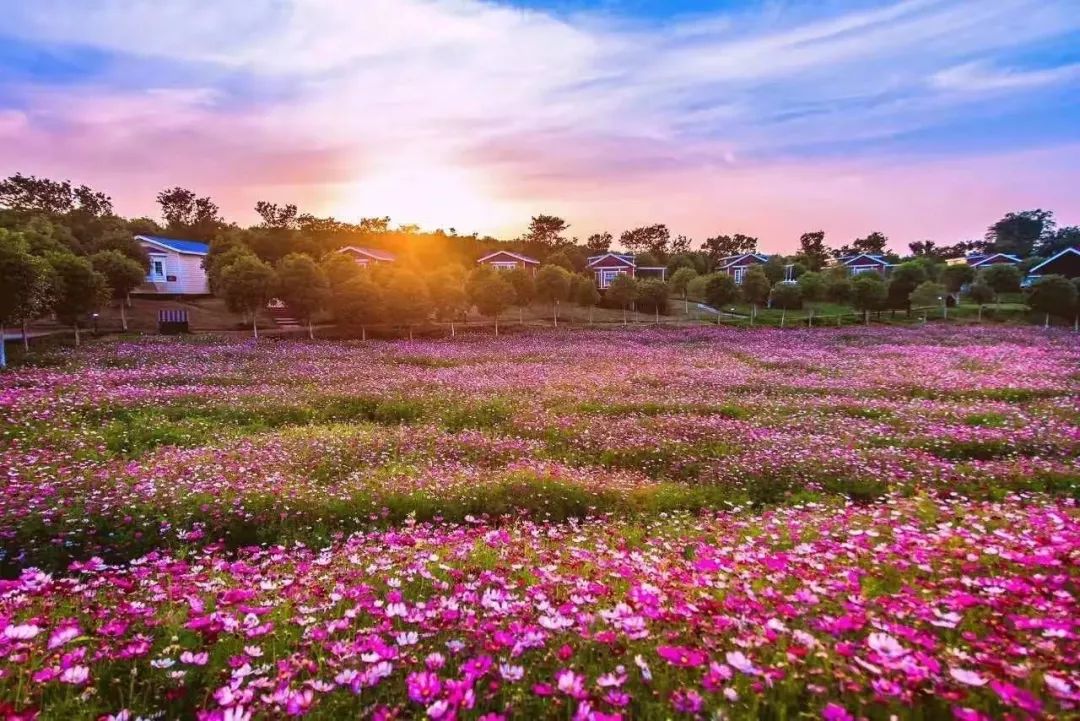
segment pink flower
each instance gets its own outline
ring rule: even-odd
[[[730,666],[743,673],[749,675],[755,675],[759,673],[758,669],[752,663],[741,651],[726,652],[725,659]]]
[[[89,680],[89,667],[78,665],[66,669],[61,673],[59,679],[61,682],[73,685],[83,685]]]
[[[676,646],[659,646],[657,650],[658,655],[672,665],[682,667],[694,667],[699,666],[705,663],[706,657],[704,653],[695,649]]]
[[[66,644],[80,635],[81,631],[77,623],[69,623],[58,628],[51,634],[48,643],[48,648],[52,650]]]
[[[703,703],[702,697],[695,690],[679,689],[673,693],[672,698],[673,707],[679,712],[695,714],[701,710]]]
[[[180,656],[180,661],[186,664],[200,666],[205,666],[209,660],[209,652],[202,652],[194,653],[190,651],[183,651]]]
[[[954,668],[950,668],[949,672],[953,679],[962,684],[966,685],[979,687],[983,686],[988,682],[985,678],[976,672],[964,669]]]
[[[427,704],[437,697],[442,689],[442,684],[437,674],[429,671],[421,671],[409,674],[407,678],[407,688],[409,698],[416,703]]]
[[[4,636],[11,640],[23,641],[35,638],[41,631],[39,626],[32,624],[25,624],[21,625],[9,625],[4,630]]]
[[[585,688],[584,677],[569,669],[563,669],[556,673],[556,686],[559,691],[573,698],[582,698],[586,696]]]
[[[854,717],[843,707],[834,703],[829,703],[822,709],[822,718],[826,721],[854,721]]]

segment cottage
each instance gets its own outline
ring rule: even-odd
[[[520,268],[529,271],[530,274],[534,275],[540,265],[540,261],[524,255],[508,251],[496,251],[480,258],[476,262],[479,264],[484,264],[499,270],[512,270]]]
[[[752,267],[756,265],[762,265],[768,261],[768,256],[756,253],[746,253],[741,255],[729,256],[721,259],[718,265],[717,272],[725,273],[732,277],[736,284],[742,284],[744,278],[747,271]]]
[[[360,265],[365,266],[386,263],[392,263],[396,262],[396,256],[384,250],[352,246],[347,246],[338,250],[338,252],[349,255]]]
[[[1029,273],[1029,280],[1036,280],[1047,275],[1060,275],[1072,279],[1080,277],[1080,247],[1068,247],[1046,260],[1032,268]]]
[[[977,270],[991,265],[1002,264],[1008,264],[1015,265],[1021,262],[1020,258],[1011,254],[999,253],[991,254],[973,254],[960,258],[950,259],[945,262],[949,265],[966,264]]]
[[[839,258],[836,262],[840,265],[847,267],[852,275],[856,275],[864,273],[876,273],[883,277],[889,274],[894,264],[886,260],[883,256],[874,254],[867,254],[867,253]]]
[[[203,262],[209,251],[209,246],[202,242],[151,235],[136,235],[135,240],[147,251],[149,258],[149,271],[144,282],[134,293],[145,295],[206,295],[210,293],[206,271]]]
[[[642,266],[637,264],[635,255],[609,252],[587,258],[586,271],[593,274],[598,287],[602,290],[608,288],[617,276],[625,274],[633,278],[657,278],[664,281],[666,274],[666,267],[660,266]]]

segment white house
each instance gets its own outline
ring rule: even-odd
[[[150,261],[148,274],[144,283],[134,292],[138,294],[153,295],[205,295],[210,293],[206,271],[201,265],[209,250],[209,246],[202,242],[149,235],[136,235],[135,240],[147,251]]]

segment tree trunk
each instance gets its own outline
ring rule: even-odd
[[[782,310],[782,315],[781,320],[780,327],[783,328],[785,324],[786,312],[786,308],[785,308],[783,309]]]
[[[498,314],[497,313],[494,317],[494,333],[497,338],[499,334],[498,318]]]
[[[592,326],[594,317],[594,306],[590,305],[589,308],[589,325]]]
[[[868,326],[869,324],[869,312],[868,310],[864,310],[864,324]]]
[[[943,304],[943,320],[947,320],[948,317],[947,312],[947,308],[948,308],[946,304]]]
[[[558,326],[558,303],[556,300],[553,304],[553,319],[554,327],[557,328]]]
[[[523,306],[519,306],[519,324],[523,325],[524,321],[523,314]]]
[[[28,325],[28,321],[24,319],[21,324],[22,334],[22,339],[24,347],[24,350],[27,354],[29,351],[29,344]]]
[[[309,317],[307,325],[308,329],[309,340],[314,340],[313,328],[311,319]]]
[[[6,346],[6,342],[4,325],[0,322],[0,369],[7,367]]]
[[[686,293],[684,293],[684,315],[688,315],[689,311],[688,310],[688,297]]]
[[[654,307],[655,313],[655,325],[659,325],[660,320],[659,319],[659,308],[658,304]]]
[[[1049,320],[1050,314],[1046,313],[1044,317],[1044,328],[1049,328],[1050,324]]]
[[[752,308],[750,316],[750,325],[753,326],[754,324],[755,319],[756,315],[756,304],[752,304]]]
[[[625,327],[627,324],[627,310],[625,306],[624,305],[623,312],[623,321]]]
[[[362,326],[362,341],[366,341],[366,326]]]
[[[413,341],[413,328],[410,324],[410,326],[408,326],[408,336],[410,341]]]
[[[452,338],[456,337],[455,323],[452,319],[450,323],[451,332],[451,336]]]
[[[80,346],[80,336],[78,323],[76,322],[74,325],[75,346],[78,347]]]
[[[808,328],[812,328],[813,316],[813,309],[812,306],[809,310],[808,323]]]
[[[257,313],[253,311],[252,316],[253,337],[257,340],[259,336],[258,337],[257,318]]]
[[[128,327],[126,316],[125,303],[123,298],[120,303],[120,312],[122,324],[122,330],[127,333]]]

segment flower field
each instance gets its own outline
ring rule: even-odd
[[[519,335],[392,343],[237,343],[201,338],[104,342],[0,376],[0,710],[9,718],[309,718],[559,719],[903,719],[1075,718],[1080,711],[1080,344],[1076,335],[1019,328],[744,331],[717,329]]]

